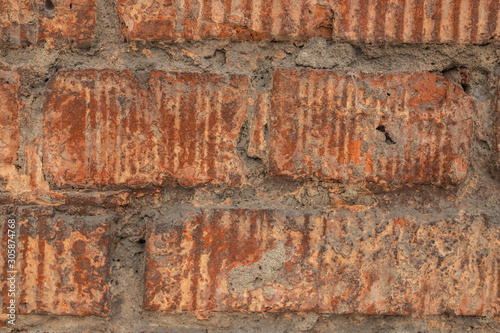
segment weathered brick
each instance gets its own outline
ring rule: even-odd
[[[147,248],[144,305],[145,309],[169,313],[188,311],[204,316],[217,311],[265,312],[302,311],[343,314],[355,313],[368,314],[420,315],[454,314],[459,315],[498,315],[500,311],[499,284],[500,242],[500,230],[484,216],[459,214],[451,218],[400,216],[390,215],[380,212],[353,213],[349,212],[309,213],[251,210],[208,210],[192,214],[184,220],[159,221],[148,229],[146,244]]]
[[[0,164],[13,164],[17,159],[17,151],[19,147],[20,139],[19,114],[20,105],[17,92],[19,87],[16,82],[10,82],[6,79],[0,76],[0,156]]]
[[[154,71],[148,81],[149,88],[141,87],[130,71],[119,72],[110,70],[97,71],[96,70],[62,72],[50,83],[49,92],[45,106],[44,133],[44,169],[54,185],[85,187],[117,185],[135,186],[160,185],[167,180],[174,179],[185,185],[196,185],[210,182],[234,184],[240,183],[244,174],[244,166],[237,153],[237,144],[247,105],[246,95],[248,84],[246,77],[235,75],[224,77],[212,74],[180,73]]]
[[[33,84],[37,76],[37,70],[33,70],[21,68],[13,70],[8,66],[0,65],[0,190],[3,194],[1,201],[5,203],[20,200],[25,203],[32,202],[38,202],[42,191],[47,195],[48,186],[42,177],[41,158],[38,154],[40,138],[36,137],[25,138],[21,147],[20,115],[24,115],[23,126],[30,127],[30,106],[25,97],[30,94],[27,88]],[[18,154],[23,157],[18,160]]]
[[[496,107],[496,118],[497,116],[496,123],[496,128],[494,128],[495,134],[494,136],[496,140],[497,150],[497,162],[496,160],[497,165],[497,169],[500,170],[500,79],[499,77],[497,84],[497,88]]]
[[[52,45],[56,46],[72,42],[81,43],[90,41],[93,37],[95,25],[95,14],[96,4],[95,0],[5,0],[0,3],[0,45],[6,45],[12,47],[17,47],[28,44],[36,44],[40,41],[46,41]]]
[[[267,150],[267,138],[269,117],[270,101],[270,95],[267,91],[263,93],[258,93],[256,99],[253,103],[255,104],[254,113],[251,119],[248,152],[248,156],[265,159]]]
[[[7,295],[8,288],[5,277],[6,271],[16,271],[17,294],[16,305],[20,314],[86,315],[106,315],[108,311],[110,268],[109,262],[110,244],[109,218],[101,216],[89,216],[83,217],[64,215],[55,215],[52,208],[26,208],[2,215],[0,246],[2,253],[7,254],[7,218],[15,218],[18,226],[16,240],[18,249],[15,269],[8,267],[5,258],[0,259],[2,279],[0,283],[1,295]],[[2,312],[7,310],[2,306]]]
[[[473,100],[457,85],[440,76],[424,72],[406,73],[383,73],[369,74],[334,71],[285,69],[275,71],[273,79],[272,101],[270,127],[270,173],[276,176],[284,176],[350,182],[366,181],[383,185],[414,183],[455,184],[464,179],[468,168],[472,131]]]
[[[498,42],[500,38],[500,5],[498,0],[367,0],[363,1],[339,0],[334,7],[333,34],[333,40],[356,42],[383,43],[448,43],[471,44],[482,44],[490,42]]]
[[[316,0],[256,0],[219,1],[205,0],[201,1],[187,0],[161,0],[153,2],[145,0],[118,0],[118,9],[123,26],[123,31],[128,40],[174,40],[181,39],[190,40],[219,39],[254,40],[270,39],[281,40],[301,40],[316,36],[321,36],[330,39],[332,20],[331,6],[328,1]]]

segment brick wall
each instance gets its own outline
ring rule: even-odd
[[[265,0],[3,0],[0,4],[0,305],[0,332],[324,332],[496,332],[500,330],[500,3],[496,0]],[[14,240],[17,255],[12,265],[7,254]],[[11,302],[15,303],[15,325],[8,324]],[[15,271],[15,296],[10,298],[11,274]],[[13,232],[8,220],[16,220]]]

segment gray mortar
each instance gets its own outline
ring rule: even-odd
[[[161,189],[134,189],[124,206],[113,206],[113,197],[128,189],[101,192],[102,200],[93,199],[88,191],[67,190],[75,199],[74,204],[58,206],[55,213],[88,216],[113,216],[114,248],[112,252],[111,312],[109,318],[41,315],[20,315],[15,329],[33,332],[81,332],[89,330],[109,332],[313,332],[449,332],[471,331],[492,332],[500,329],[499,318],[448,316],[417,318],[393,316],[381,316],[297,314],[271,314],[215,313],[207,320],[199,320],[191,314],[164,314],[142,310],[145,256],[145,232],[154,222],[161,221],[161,228],[171,228],[183,222],[188,214],[211,208],[279,209],[291,213],[297,210],[326,213],[340,209],[333,203],[340,198],[346,206],[371,207],[374,215],[387,211],[393,216],[433,216],[438,219],[456,215],[459,210],[484,214],[491,225],[500,227],[500,170],[493,168],[496,142],[492,134],[497,116],[492,101],[496,93],[497,78],[500,74],[500,45],[468,46],[433,45],[370,45],[334,43],[316,37],[306,42],[261,42],[257,43],[217,41],[174,43],[148,42],[126,42],[119,30],[120,24],[115,0],[97,0],[97,19],[95,41],[80,48],[46,49],[43,45],[15,50],[0,48],[0,63],[16,69],[26,67],[35,70],[34,80],[25,86],[21,97],[28,107],[25,115],[20,113],[21,143],[18,153],[19,173],[28,172],[24,150],[37,137],[43,138],[43,106],[47,84],[60,70],[103,69],[130,70],[141,79],[154,70],[210,72],[224,75],[237,73],[248,76],[254,93],[269,90],[272,85],[272,71],[277,68],[319,68],[369,72],[430,71],[439,74],[456,67],[470,69],[470,83],[466,91],[478,104],[471,156],[471,165],[466,179],[460,186],[445,188],[429,186],[402,187],[391,192],[375,193],[362,186],[312,181],[290,181],[266,178],[266,161],[247,156],[248,130],[242,127],[238,150],[251,175],[243,187],[226,187],[208,186],[186,189],[172,183]],[[234,269],[229,277],[236,289],[253,288],[272,280],[277,278],[284,258],[284,245],[279,243],[275,249],[263,255],[258,264]],[[443,324],[441,329],[431,321]]]
[[[336,67],[344,68],[354,61],[356,54],[355,50],[351,45],[342,43],[334,44],[329,45],[325,39],[316,37],[307,41],[296,57],[296,64],[299,66],[303,66],[315,68],[324,68],[324,69]]]

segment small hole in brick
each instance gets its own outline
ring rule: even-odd
[[[72,9],[72,3],[70,3],[69,8]]]
[[[46,10],[50,10],[50,11],[55,9],[55,7],[54,3],[50,0],[46,0],[45,3],[45,8]]]
[[[387,93],[387,96],[391,96],[391,94],[389,93]]]
[[[145,239],[141,239],[137,242],[140,244],[145,244],[146,240],[145,242]]]
[[[380,125],[375,129],[378,131],[382,133],[384,133],[386,140],[384,141],[388,144],[396,144],[396,142],[391,138],[389,134],[386,130],[384,125]]]

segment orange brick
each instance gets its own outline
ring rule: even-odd
[[[3,278],[0,283],[2,295],[6,295],[8,287],[5,277],[8,271],[15,271],[17,287],[16,305],[20,314],[47,314],[84,316],[85,315],[106,315],[108,311],[110,268],[109,264],[110,244],[109,218],[101,216],[92,216],[84,217],[65,215],[54,215],[53,208],[26,208],[17,210],[9,214],[2,214],[1,233],[1,248],[3,255],[0,263]],[[5,260],[7,252],[7,218],[14,218],[18,226],[16,235],[17,249],[16,265],[14,269],[8,266]],[[4,303],[2,311],[6,311]],[[7,302],[7,295],[3,299]]]
[[[447,43],[470,44],[482,44],[490,42],[498,42],[500,38],[500,5],[498,0],[366,0],[360,1],[342,0],[337,2],[334,9],[335,15],[333,22],[333,39],[342,41],[380,43]]]
[[[441,77],[426,72],[365,74],[335,71],[286,69],[275,71],[273,81],[273,95],[270,125],[270,173],[276,176],[284,176],[296,178],[314,178],[323,180],[347,182],[361,182],[366,181],[383,185],[412,183],[457,184],[466,176],[469,160],[472,131],[473,100],[457,85]]]
[[[500,299],[498,294],[500,246],[500,231],[483,216],[458,215],[454,218],[444,219],[428,216],[417,219],[411,216],[389,216],[380,211],[356,214],[348,212],[322,213],[308,213],[253,210],[209,210],[192,214],[183,221],[159,221],[148,229],[146,244],[147,249],[144,304],[145,309],[169,313],[180,312],[194,312],[202,318],[212,312],[256,312],[309,311],[320,313],[351,314],[435,315],[446,314],[483,316],[500,314]]]
[[[254,0],[219,1],[205,0],[200,1],[188,0],[159,0],[154,2],[143,0],[118,0],[118,10],[123,26],[123,31],[128,40],[174,40],[179,39],[192,40],[217,39],[251,40],[273,39],[282,40],[301,40],[316,36],[322,36],[330,39],[332,19],[331,6],[327,1],[315,0]]]
[[[258,93],[255,102],[255,108],[253,116],[251,117],[250,128],[248,155],[255,158],[265,159],[268,148],[267,145],[267,137],[268,128],[270,103],[270,94],[266,92],[264,93]]]
[[[497,147],[497,166],[499,171],[500,169],[500,78],[498,79],[497,88],[496,109],[497,110],[496,115],[497,116],[496,123],[496,128],[494,127],[496,143]]]
[[[46,41],[56,46],[62,45],[71,42],[81,43],[90,41],[93,37],[95,25],[95,15],[96,5],[95,0],[5,0],[0,3],[0,45],[6,45],[12,47],[17,47],[29,44],[36,44],[40,41]]]
[[[9,80],[0,77],[0,146],[0,164],[13,164],[17,159],[17,151],[19,147],[20,139],[19,114],[20,105],[17,92],[19,88],[17,82],[9,82]]]
[[[136,186],[159,185],[172,178],[188,186],[212,182],[234,184],[241,183],[245,170],[237,151],[237,144],[247,105],[246,95],[248,84],[246,77],[235,75],[224,77],[212,74],[153,72],[148,81],[149,88],[141,87],[130,71],[119,72],[110,70],[97,71],[96,70],[62,72],[50,84],[50,90],[45,106],[44,135],[44,168],[54,185],[85,187],[116,185]]]

